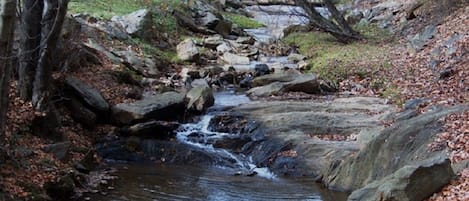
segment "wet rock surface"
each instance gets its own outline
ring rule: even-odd
[[[156,95],[144,98],[144,99],[131,103],[124,103],[118,104],[112,107],[112,114],[113,122],[120,124],[128,124],[134,122],[142,121],[150,119],[164,120],[165,119],[174,119],[178,116],[183,113],[185,106],[184,94],[179,93],[175,92],[168,92]]]

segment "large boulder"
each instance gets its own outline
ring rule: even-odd
[[[252,82],[252,86],[255,87],[267,85],[274,82],[289,82],[295,80],[301,73],[298,71],[292,70],[287,71],[282,73],[276,73],[267,75],[259,76],[261,77],[256,77]],[[267,68],[266,70],[268,70],[268,65]]]
[[[372,130],[379,131],[383,126],[381,122],[394,108],[390,105],[386,105],[383,99],[367,97],[355,97],[353,98],[338,98],[330,102],[292,101],[257,101],[244,104],[233,109],[234,114],[240,113],[260,124],[264,130],[265,140],[246,150],[244,154],[252,157],[253,162],[260,166],[266,166],[278,175],[286,174],[290,175],[305,176],[318,179],[322,178],[330,167],[334,167],[337,162],[351,156],[360,150],[357,143],[353,141],[348,141],[344,139],[357,135],[363,130]],[[333,134],[345,140],[324,140],[316,137]]]
[[[68,78],[67,76],[65,83],[66,89],[71,91],[75,96],[94,112],[95,112],[99,115],[103,116],[107,116],[109,109],[109,105],[107,101],[106,101],[98,90],[76,78],[71,76],[69,76]]]
[[[447,156],[437,156],[433,158],[416,165],[407,165],[401,168],[392,174],[369,184],[362,188],[355,191],[349,196],[348,201],[392,201],[396,200],[403,201],[417,201],[424,200],[443,187],[451,180],[454,174],[451,167],[451,163]]]
[[[120,25],[125,31],[127,33],[130,35],[135,37],[148,38],[152,37],[151,32],[152,34],[153,26],[153,14],[150,10],[146,9],[142,9],[123,16],[115,16],[110,20]]]
[[[135,124],[131,126],[125,127],[121,130],[121,133],[125,135],[137,136],[142,137],[146,137],[154,139],[169,139],[175,135],[175,130],[179,127],[179,123],[175,122],[169,122],[163,121],[151,120],[149,121]]]
[[[280,82],[274,82],[265,86],[252,88],[248,92],[247,90],[247,94],[251,96],[262,97],[267,96],[276,95],[284,91],[283,90],[284,85]]]
[[[154,77],[158,75],[159,71],[154,60],[150,57],[140,56],[135,52],[131,50],[126,50],[128,51],[121,51],[115,52],[116,54],[122,58],[123,58],[124,62],[123,62],[126,66],[143,75],[147,77]]]
[[[270,84],[263,86],[256,87],[251,89],[247,92],[249,95],[256,96],[265,96],[276,95],[280,93],[287,92],[302,92],[310,94],[317,94],[321,92],[320,83],[316,76],[313,74],[300,74],[294,77],[292,76],[295,74],[279,76],[275,76],[276,74],[272,74],[274,76],[266,75],[270,78],[276,78],[282,81],[276,81],[272,79],[263,79],[263,83],[270,83]],[[252,81],[253,86],[257,86],[260,82],[257,78]],[[261,76],[260,78],[265,76]],[[287,82],[280,82],[285,81]]]
[[[222,59],[227,63],[231,65],[242,64],[242,65],[246,65],[250,63],[250,59],[248,57],[244,56],[240,56],[229,52],[225,52],[223,55]]]
[[[199,56],[199,51],[197,47],[195,42],[191,39],[189,38],[187,39],[186,39],[177,45],[177,52],[178,58],[184,61],[193,61],[198,60]]]
[[[188,100],[187,109],[199,112],[203,111],[209,107],[214,105],[214,98],[212,89],[207,85],[200,85],[193,88],[187,93],[186,98]]]
[[[395,123],[395,124],[372,137],[354,157],[347,158],[342,162],[331,168],[323,179],[323,182],[331,188],[347,191],[359,189],[367,185],[372,181],[376,181],[393,174],[400,169],[406,166],[421,166],[437,155],[446,155],[445,150],[439,151],[433,151],[428,145],[432,143],[435,136],[441,131],[442,125],[437,121],[442,117],[455,112],[469,110],[467,106],[458,106],[450,108],[437,109],[409,119],[404,119]],[[432,174],[422,174],[418,176],[431,181]],[[427,189],[421,189],[427,191],[435,191],[434,187]],[[449,174],[449,172],[440,172],[437,174]],[[445,177],[441,176],[442,182]],[[430,194],[433,192],[425,192]],[[452,175],[445,175],[449,177]]]
[[[174,119],[181,115],[185,109],[184,94],[179,93],[175,92],[168,92],[156,95],[144,98],[144,99],[131,103],[124,103],[118,104],[112,107],[112,114],[113,122],[119,124],[129,124],[135,122],[140,122],[151,119],[162,120]]]
[[[202,14],[202,15],[204,15],[199,18],[199,23],[200,21],[201,25],[213,30],[222,19],[221,19],[218,17],[213,13],[209,11],[207,11]]]

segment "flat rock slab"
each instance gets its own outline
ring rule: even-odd
[[[240,113],[257,122],[263,127],[266,140],[254,147],[252,152],[248,153],[258,165],[268,166],[272,170],[278,174],[303,175],[321,178],[333,164],[358,152],[360,148],[359,143],[355,141],[329,141],[314,137],[333,134],[343,136],[357,135],[364,130],[383,129],[381,122],[395,110],[393,106],[385,104],[385,100],[377,98],[365,97],[356,97],[354,98],[339,98],[329,102],[307,102],[289,101],[253,102],[242,105],[233,109],[233,113]],[[296,153],[291,157],[282,155],[282,153]]]
[[[160,120],[164,120],[173,119],[182,114],[185,108],[185,103],[184,99],[185,95],[180,93],[174,92],[167,92],[165,93],[156,95],[144,98],[144,99],[131,103],[124,103],[118,104],[112,107],[112,114],[113,122],[119,124],[129,124],[133,122],[140,122],[151,119]]]
[[[69,76],[71,77],[67,77],[65,83],[66,87],[70,89],[76,96],[95,112],[99,113],[100,114],[105,114],[107,113],[109,109],[109,105],[98,90],[76,78]]]

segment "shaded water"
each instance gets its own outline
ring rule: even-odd
[[[162,163],[128,164],[116,165],[118,179],[113,181],[111,190],[106,190],[99,193],[88,195],[85,200],[114,201],[192,200],[212,200],[220,201],[227,200],[231,201],[244,200],[289,200],[322,201],[337,201],[346,200],[346,194],[328,191],[322,188],[310,178],[294,179],[280,177],[270,172],[267,168],[257,167],[250,162],[249,158],[233,154],[225,150],[213,148],[210,143],[210,139],[220,138],[228,134],[213,132],[207,129],[208,122],[217,109],[201,117],[198,122],[183,125],[178,134],[178,141],[214,154],[233,159],[235,165],[230,167],[217,165],[213,166],[179,165],[166,164]],[[212,109],[238,105],[249,102],[249,98],[244,95],[235,94],[232,90],[214,94],[217,101]],[[200,133],[199,141],[186,137],[193,132]],[[246,176],[243,171],[257,172],[255,175]]]
[[[105,195],[95,195],[91,200],[116,201],[130,201],[175,200],[196,200],[231,201],[244,200],[248,201],[275,200],[335,201],[345,200],[344,195],[338,194],[331,194],[321,189],[310,180],[299,180],[276,178],[278,179],[269,179],[257,177],[234,176],[218,168],[204,168],[188,166],[144,165],[132,165],[118,172],[122,182],[115,183],[115,189],[110,191]]]

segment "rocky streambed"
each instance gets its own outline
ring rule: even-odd
[[[266,21],[267,27],[257,30],[245,30],[252,35],[233,38],[220,35],[206,38],[203,43],[208,44],[222,55],[216,59],[228,65],[211,65],[200,68],[184,68],[178,76],[189,89],[187,93],[172,91],[154,95],[148,94],[135,103],[123,103],[111,106],[111,121],[121,127],[119,136],[110,136],[97,143],[97,150],[101,157],[119,169],[119,178],[105,195],[92,195],[88,198],[99,200],[267,200],[277,199],[314,200],[422,200],[448,183],[453,176],[453,171],[445,150],[436,150],[428,146],[442,128],[438,120],[448,114],[468,110],[467,105],[448,108],[436,108],[420,115],[411,104],[404,111],[398,112],[383,99],[371,97],[338,97],[329,95],[333,88],[313,74],[299,72],[304,58],[295,53],[274,57],[268,51],[276,48],[266,48],[279,37],[275,33],[285,28],[284,24],[273,26]],[[319,97],[313,101],[283,100],[272,101],[267,98],[259,98],[298,92],[304,94],[314,94]],[[181,56],[191,60],[199,57],[196,41],[186,40],[177,47]],[[279,22],[304,23],[299,17],[292,22],[282,18],[294,16],[259,13],[271,8],[260,9],[250,8],[257,20],[280,17]],[[221,83],[218,91],[213,88],[215,83]],[[324,190],[321,186],[338,191],[343,193]],[[252,101],[248,96],[257,99]]]

